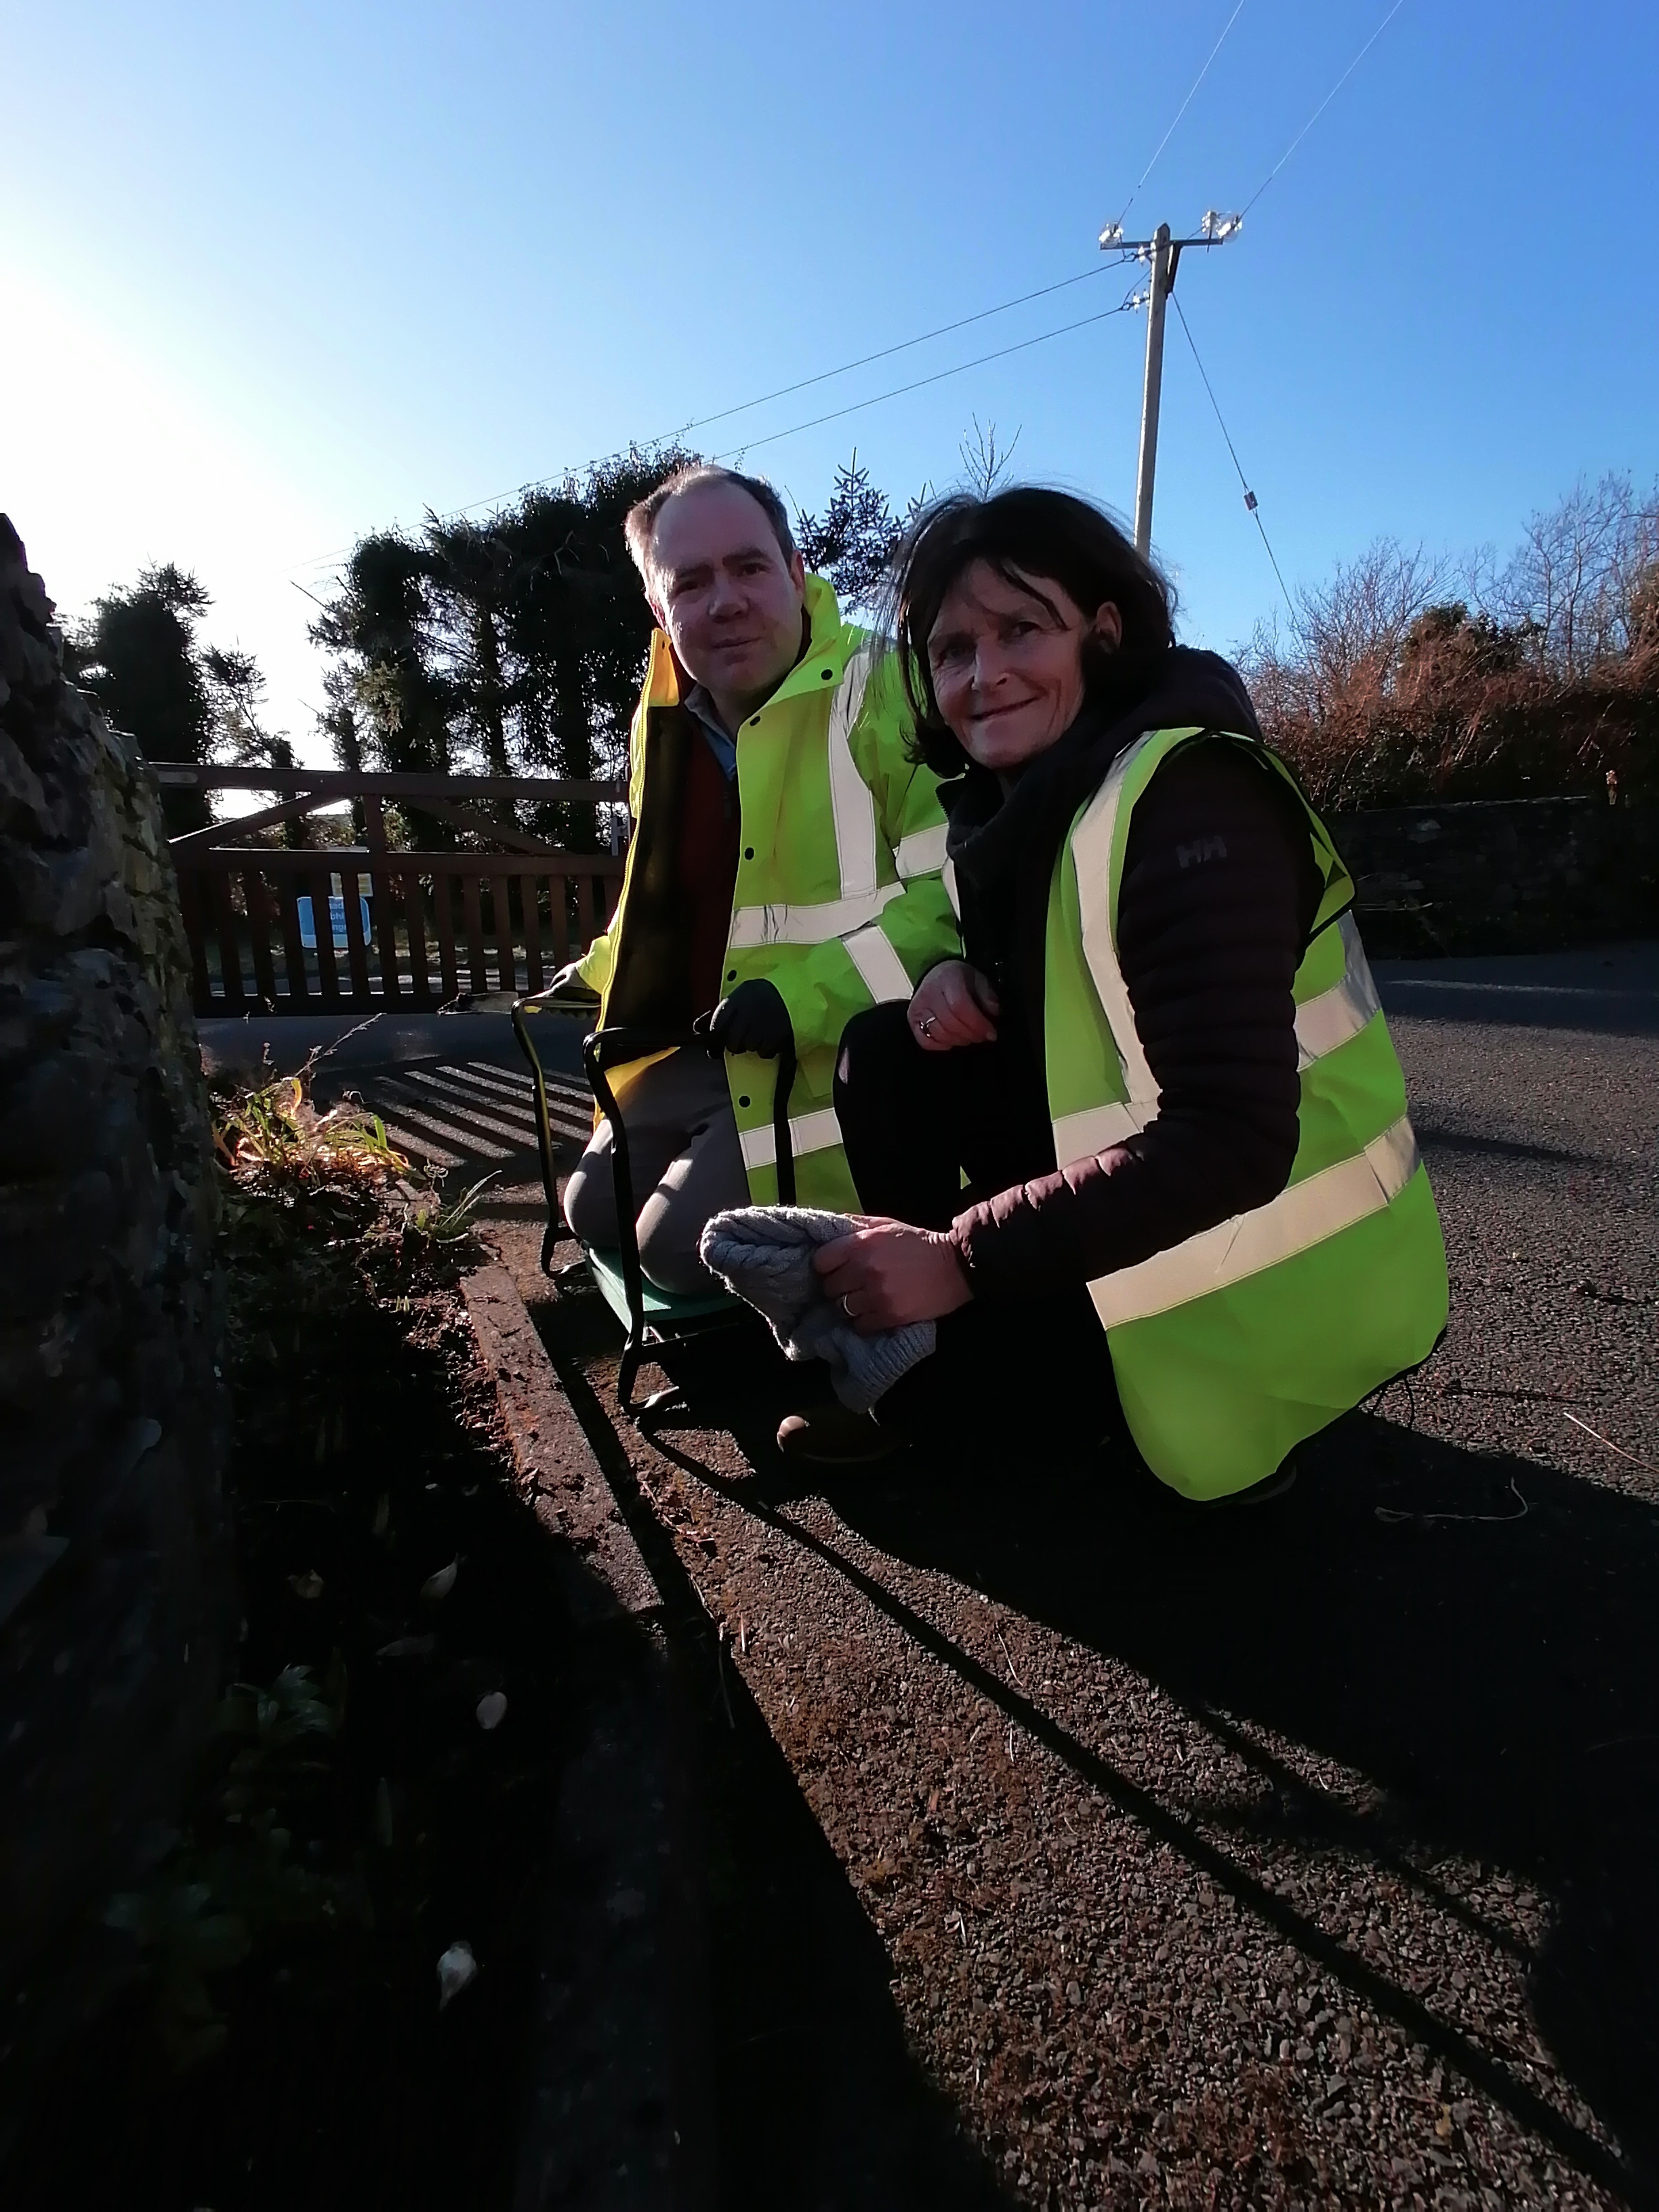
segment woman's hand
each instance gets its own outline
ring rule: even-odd
[[[949,1237],[889,1218],[869,1218],[854,1232],[818,1248],[812,1260],[828,1296],[837,1304],[860,1334],[939,1318],[970,1301],[974,1292]]]
[[[937,1052],[994,1042],[998,1032],[994,1018],[1000,1012],[999,998],[990,981],[963,959],[948,960],[929,970],[917,988],[909,1004],[907,1018],[915,1038],[924,1050]]]

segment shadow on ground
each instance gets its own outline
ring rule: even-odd
[[[770,1425],[800,1383],[753,1338],[730,1335],[669,1355],[696,1421],[731,1427],[759,1473],[733,1494],[799,1543],[815,1540],[770,1508],[809,1489],[876,1548],[920,1568],[939,1572],[1131,1668],[1230,1737],[1273,1785],[1249,1820],[1255,1834],[1389,1861],[1456,1855],[1498,1864],[1533,1882],[1553,1901],[1554,1920],[1528,1971],[1535,2019],[1562,2072],[1626,2149],[1632,2174],[1381,1973],[1368,1995],[1581,2165],[1644,2203],[1659,2201],[1659,1516],[1650,1506],[1529,1461],[1465,1449],[1370,1415],[1350,1415],[1304,1453],[1297,1488],[1268,1507],[1216,1512],[1187,1506],[1124,1461],[1059,1468],[1018,1439],[948,1455],[916,1450],[858,1478],[795,1480],[770,1448]],[[1157,1826],[1159,1811],[1103,1761],[921,1622],[903,1624],[1127,1810]],[[1333,1803],[1230,1729],[1231,1719],[1259,1724],[1366,1776],[1376,1790],[1364,1814]],[[1284,1931],[1331,1966],[1335,1947],[1291,1911]],[[854,1574],[866,1595],[898,1618],[900,1602]],[[1188,1812],[1216,1823],[1237,1815],[1195,1803]]]
[[[705,2064],[714,2101],[714,2202],[724,2212],[798,2208],[799,2212],[913,2212],[913,2207],[988,2212],[1009,2202],[963,2133],[951,2103],[928,2083],[907,2046],[884,1950],[719,1635],[666,1532],[644,1506],[608,1412],[583,1376],[582,1356],[614,1351],[615,1331],[595,1297],[537,1310],[565,1386],[663,1595],[669,1640],[684,1683],[685,1771],[696,1778],[696,1856],[708,1977]],[[744,1372],[768,1366],[769,1346],[757,1323],[709,1339],[717,1364],[737,1349]]]

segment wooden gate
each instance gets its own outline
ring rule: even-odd
[[[322,770],[230,769],[162,763],[155,770],[163,787],[203,790],[228,787],[289,793],[274,805],[172,840],[192,967],[192,996],[198,1016],[380,1012],[397,1004],[430,1011],[463,997],[536,991],[605,927],[618,896],[624,862],[619,854],[562,850],[476,810],[478,800],[613,802],[623,795],[615,785],[547,780],[375,775]],[[252,831],[346,799],[362,806],[366,842],[360,846],[291,849],[234,842]],[[464,848],[425,851],[391,849],[382,825],[387,799],[458,826],[480,842]]]

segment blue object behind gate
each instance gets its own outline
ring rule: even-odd
[[[301,896],[295,900],[301,946],[307,950],[316,950],[317,941],[312,898],[307,896]],[[327,901],[334,948],[345,951],[348,944],[345,918],[345,902],[343,896],[331,896]],[[361,930],[363,943],[368,944],[371,934],[368,900],[360,896]]]

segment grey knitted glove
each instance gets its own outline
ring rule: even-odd
[[[826,1293],[811,1261],[816,1248],[853,1232],[858,1224],[844,1215],[814,1208],[775,1206],[738,1208],[716,1215],[705,1225],[698,1249],[705,1265],[765,1317],[787,1357],[795,1362],[822,1358],[829,1367],[835,1395],[851,1411],[866,1413],[900,1376],[936,1349],[936,1324],[930,1321],[862,1336]]]

